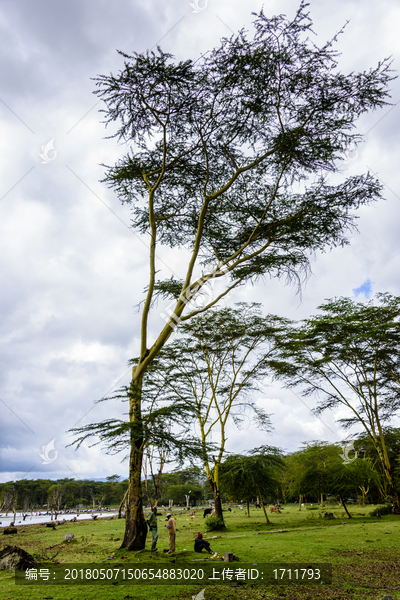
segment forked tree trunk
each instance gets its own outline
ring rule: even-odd
[[[141,550],[145,548],[147,532],[147,527],[143,512],[141,480],[142,462],[142,455],[134,445],[131,449],[129,471],[128,502],[127,501],[125,520],[125,533],[121,548],[125,548],[128,550]]]

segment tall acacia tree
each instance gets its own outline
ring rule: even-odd
[[[288,387],[300,386],[304,395],[316,395],[318,404],[315,412],[319,414],[326,410],[341,407],[348,409],[349,416],[338,421],[346,429],[358,424],[373,445],[380,462],[382,470],[393,495],[394,512],[400,515],[400,499],[394,471],[395,467],[394,458],[390,456],[385,434],[391,421],[400,408],[400,298],[385,294],[377,294],[376,298],[366,304],[355,302],[348,298],[341,298],[329,301],[319,307],[321,314],[303,321],[299,327],[288,327],[285,342],[281,348],[281,360],[274,364],[276,376],[286,381]]]
[[[223,519],[219,479],[219,468],[224,455],[227,438],[227,428],[231,419],[239,428],[248,408],[256,425],[267,431],[271,428],[268,416],[251,398],[251,393],[259,379],[263,379],[269,372],[268,363],[274,356],[286,330],[287,320],[271,315],[263,316],[257,303],[237,303],[235,309],[210,310],[207,314],[195,316],[190,322],[180,324],[177,330],[181,335],[162,350],[156,359],[149,384],[161,401],[172,407],[177,401],[180,406],[187,404],[187,412],[192,414],[196,420],[203,451],[202,460],[214,498],[216,515]],[[211,439],[215,448],[209,447]]]
[[[354,228],[353,210],[380,197],[382,185],[369,174],[350,177],[338,185],[330,185],[326,176],[336,171],[348,145],[362,139],[354,130],[356,119],[362,114],[387,104],[391,62],[384,60],[368,71],[346,75],[337,69],[338,54],[333,48],[334,38],[320,48],[309,40],[312,23],[303,0],[293,20],[286,19],[284,15],[269,18],[262,12],[255,16],[255,35],[251,40],[243,30],[198,59],[175,62],[172,56],[161,51],[130,55],[120,52],[125,59],[124,68],[116,75],[100,76],[96,79],[99,97],[105,101],[105,124],[119,123],[115,137],[129,144],[131,150],[114,166],[108,167],[105,180],[123,202],[131,204],[134,229],[149,236],[149,282],[142,310],[139,360],[133,368],[130,395],[131,452],[129,466],[129,491],[123,547],[134,550],[144,548],[146,528],[142,507],[140,477],[142,466],[141,398],[144,374],[170,337],[177,322],[188,319],[216,304],[219,298],[240,285],[264,275],[297,277],[308,272],[310,253],[347,243],[346,234]],[[183,276],[157,282],[157,254],[160,244],[175,247],[185,246],[191,250]],[[170,315],[153,343],[149,343],[148,334],[150,311],[157,292],[167,293],[174,303]],[[199,309],[189,305],[211,278],[230,278],[225,290]],[[197,277],[200,262],[204,271]]]

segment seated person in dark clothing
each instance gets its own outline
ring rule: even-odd
[[[207,541],[203,540],[202,534],[200,531],[194,541],[194,551],[199,553],[200,552],[204,549],[211,554],[214,554],[210,547],[210,543]]]

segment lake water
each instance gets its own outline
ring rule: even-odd
[[[97,516],[97,518],[104,518],[117,515],[117,512],[97,511],[87,513],[82,512],[76,513],[77,512],[61,513],[57,515],[57,520],[62,521],[64,518],[66,521],[70,521],[76,516],[78,521],[92,518],[92,514]],[[23,518],[22,513],[18,512],[16,513],[15,526],[17,527],[23,525],[47,523],[51,523],[51,514],[36,514],[36,510],[32,514],[28,512],[28,515],[23,522]],[[8,526],[14,521],[13,513],[8,513],[7,518],[5,515],[4,511],[0,516],[0,529]],[[54,522],[54,515],[53,520]]]

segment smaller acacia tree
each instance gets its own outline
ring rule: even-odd
[[[281,451],[275,447],[264,446],[260,448],[256,448],[248,455],[231,455],[220,465],[220,479],[223,489],[232,497],[237,499],[241,498],[245,498],[247,503],[247,513],[250,517],[250,499],[257,496],[259,497],[265,515],[266,523],[270,523],[265,507],[263,497],[269,495],[275,495],[279,489],[280,485],[279,478],[279,472],[285,468],[285,464],[283,460]]]
[[[301,386],[303,395],[317,395],[318,403],[314,412],[318,414],[328,409],[347,407],[350,416],[338,420],[345,429],[357,424],[361,426],[371,441],[378,456],[386,479],[393,495],[394,513],[400,515],[400,500],[394,473],[394,465],[390,458],[385,438],[385,429],[400,407],[400,298],[385,294],[377,294],[376,298],[365,304],[355,302],[346,297],[328,301],[319,308],[323,314],[304,320],[300,326],[288,326],[278,361],[272,364],[277,378],[285,380],[288,388]]]
[[[317,442],[307,444],[297,455],[298,459],[297,481],[297,487],[304,493],[314,495],[320,499],[322,511],[324,508],[324,495],[330,493],[330,468],[332,461],[336,459],[340,451],[335,447],[325,442]]]
[[[287,321],[281,317],[262,316],[258,304],[237,303],[235,309],[229,308],[212,311],[178,327],[180,336],[160,352],[149,385],[155,389],[161,400],[171,407],[177,403],[190,411],[197,423],[202,451],[202,461],[213,493],[216,516],[223,519],[219,478],[219,468],[224,455],[227,438],[227,429],[230,419],[240,428],[246,411],[250,411],[257,426],[267,431],[271,428],[269,417],[250,397],[257,381],[268,375],[268,362],[275,354]],[[215,444],[213,448],[210,443],[211,438]]]
[[[362,453],[364,457],[369,459],[380,475],[379,479],[376,483],[377,490],[382,502],[390,493],[390,488],[383,466],[372,439],[363,432],[357,438],[358,441],[357,446],[360,456]],[[383,434],[390,464],[393,465],[393,472],[396,488],[400,489],[400,469],[397,465],[396,461],[400,454],[400,428],[390,427],[384,427]],[[360,489],[364,503],[368,493],[368,488]],[[372,485],[370,492],[375,488]]]
[[[159,497],[162,476],[163,470],[168,458],[168,453],[166,449],[161,446],[147,445],[145,453],[143,465],[144,479],[146,494],[150,507],[157,506]],[[149,468],[153,491],[153,499],[149,485],[149,475],[148,470]]]
[[[339,496],[341,503],[349,518],[352,518],[346,506],[346,498],[350,495],[357,494],[359,489],[370,483],[376,484],[380,477],[369,458],[356,458],[347,464],[343,462],[340,445],[320,441],[309,444],[297,453],[298,463],[301,467],[297,472],[297,487],[306,493],[317,496],[321,503],[321,510],[324,510],[324,495]]]
[[[299,498],[299,511],[301,511],[304,492],[301,486],[301,480],[302,464],[301,457],[298,452],[295,452],[284,456],[285,468],[280,474],[280,487],[285,504],[288,498]]]

